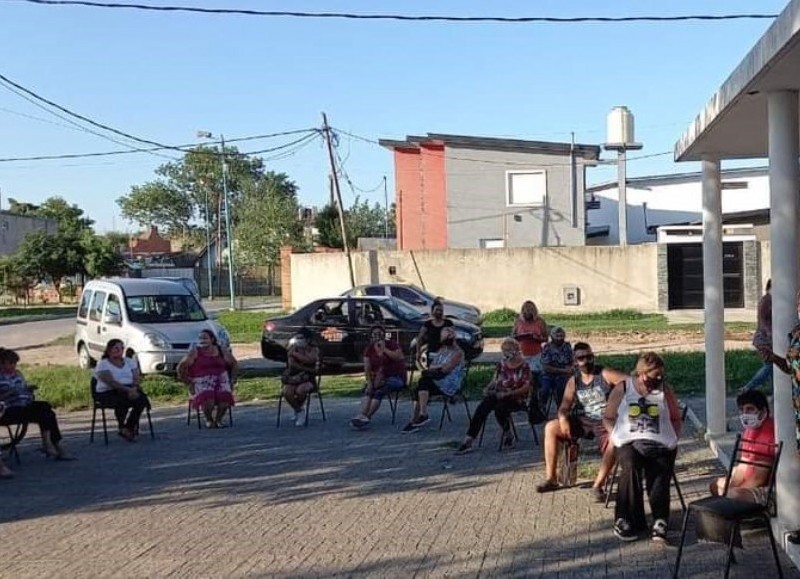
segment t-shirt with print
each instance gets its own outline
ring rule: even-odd
[[[541,361],[542,367],[549,366],[561,369],[570,368],[574,363],[574,357],[572,347],[569,342],[563,342],[560,346],[556,346],[552,342],[545,344],[543,349]]]
[[[506,392],[516,390],[528,383],[529,385],[531,378],[531,371],[528,363],[522,363],[515,368],[511,368],[505,360],[497,364],[496,373],[497,377],[496,382],[496,390],[499,392]]]
[[[23,407],[29,405],[33,400],[33,395],[22,375],[18,371],[13,374],[6,374],[0,373],[0,402],[4,403],[7,407]]]
[[[139,370],[136,362],[130,358],[125,357],[123,367],[116,366],[107,359],[102,359],[95,368],[95,375],[97,382],[96,391],[99,393],[114,390],[111,386],[105,383],[99,375],[105,371],[111,373],[113,379],[123,385],[129,386],[134,383],[134,373]]]

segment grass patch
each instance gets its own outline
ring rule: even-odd
[[[33,316],[54,316],[73,315],[76,311],[76,306],[73,305],[69,306],[42,306],[20,307],[0,307],[0,319],[5,318],[11,318]]]
[[[261,339],[263,323],[266,320],[285,315],[287,312],[237,311],[224,311],[219,313],[217,321],[224,326],[230,335],[232,342],[237,343],[250,343],[259,342]]]

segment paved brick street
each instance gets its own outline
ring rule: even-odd
[[[326,398],[327,423],[320,420],[315,403],[309,428],[293,427],[287,412],[281,429],[275,429],[275,406],[258,403],[236,407],[234,429],[200,431],[185,424],[185,407],[159,408],[153,412],[157,439],[128,444],[114,434],[109,446],[88,443],[88,412],[61,415],[69,448],[80,460],[72,463],[51,463],[36,452],[36,429],[22,445],[22,463],[14,480],[1,482],[2,577],[264,577],[361,576],[384,577],[669,577],[676,548],[653,546],[647,541],[623,545],[611,535],[612,511],[592,502],[586,488],[572,488],[540,496],[534,489],[543,472],[538,449],[533,450],[531,432],[517,415],[522,444],[510,452],[497,453],[497,424],[489,424],[483,449],[463,457],[453,456],[454,444],[467,428],[462,406],[451,408],[454,421],[438,433],[435,420],[422,432],[403,436],[399,431],[408,413],[408,402],[401,402],[397,425],[391,426],[388,405],[380,411],[369,432],[354,432],[346,425],[356,401]],[[706,447],[685,434],[679,457],[679,477],[688,500],[700,497],[711,474],[722,470]],[[684,577],[720,577],[725,549],[720,545],[698,546],[691,535],[681,572]],[[774,576],[766,535],[747,536],[732,577]],[[674,499],[670,539],[676,542],[681,510]],[[786,577],[800,577],[784,556]],[[584,461],[581,470],[585,478],[593,466]],[[439,405],[432,405],[432,415],[438,417]]]

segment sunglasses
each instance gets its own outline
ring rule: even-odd
[[[587,354],[585,355],[579,355],[575,357],[577,361],[586,361],[595,359],[593,354]]]

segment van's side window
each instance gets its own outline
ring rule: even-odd
[[[82,295],[81,301],[78,310],[78,314],[77,314],[79,318],[86,318],[88,314],[90,301],[92,294],[91,290],[85,290]]]
[[[96,291],[93,295],[89,312],[89,320],[100,322],[102,314],[104,302],[106,297],[106,293],[101,291]]]
[[[121,321],[121,305],[118,297],[113,294],[109,294],[108,299],[106,305],[106,315],[115,317]]]

